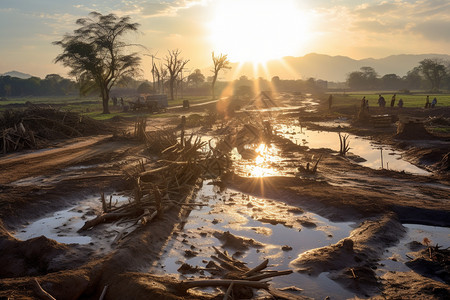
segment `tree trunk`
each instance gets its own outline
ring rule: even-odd
[[[101,92],[102,96],[102,100],[103,110],[102,114],[110,114],[109,107],[109,89],[108,91],[107,87],[102,87],[102,91]]]
[[[171,100],[174,100],[174,80],[171,79],[169,82],[169,86],[170,92]]]
[[[217,78],[217,74],[218,73],[214,74],[214,76],[212,80],[212,99],[215,100],[215,85]]]

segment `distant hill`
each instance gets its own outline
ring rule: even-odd
[[[32,75],[16,71],[12,71],[1,74],[0,75],[1,76],[8,76],[15,77],[23,79],[27,79],[33,77]]]
[[[272,60],[267,63],[268,74],[254,76],[254,70],[253,65],[249,63],[243,64],[237,75],[234,70],[237,70],[238,64],[233,64],[233,69],[227,72],[224,79],[230,80],[232,75],[238,78],[243,75],[251,78],[260,77],[264,77],[270,80],[274,76],[278,76],[282,79],[306,79],[311,77],[331,81],[342,82],[346,80],[348,74],[354,71],[358,71],[361,67],[368,66],[373,67],[380,77],[386,74],[396,74],[403,77],[409,71],[418,65],[421,60],[428,58],[438,58],[450,61],[450,55],[442,54],[430,54],[410,55],[406,54],[389,56],[384,58],[376,59],[370,58],[357,60],[344,56],[332,56],[321,54],[312,53],[301,57],[284,57],[282,61],[278,60]]]

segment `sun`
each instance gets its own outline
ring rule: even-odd
[[[231,61],[242,62],[264,63],[273,59],[278,59],[284,56],[294,55],[304,47],[308,36],[308,17],[293,0],[222,0],[217,3],[212,21],[208,24],[211,42],[216,52],[226,53]]]

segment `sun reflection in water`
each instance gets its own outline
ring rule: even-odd
[[[278,150],[275,146],[271,145],[269,146],[261,142],[255,149],[256,157],[253,159],[245,162],[241,160],[239,163],[240,168],[245,175],[251,177],[265,177],[277,175],[280,175],[280,171],[278,169],[275,165],[281,161],[281,159],[278,155]]]

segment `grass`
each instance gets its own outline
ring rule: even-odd
[[[397,106],[399,99],[403,99],[404,107],[424,107],[426,100],[426,96],[429,95],[430,101],[431,102],[435,96],[437,100],[437,107],[442,106],[450,106],[450,94],[429,94],[424,93],[406,94],[402,94],[396,93],[396,99],[395,106]],[[342,106],[349,106],[360,105],[362,97],[366,97],[369,102],[369,106],[378,106],[378,98],[380,93],[372,91],[365,93],[348,93],[345,95],[333,95],[333,106],[337,107]],[[381,95],[385,98],[386,102],[386,107],[390,107],[391,96],[392,98],[393,92],[389,93],[382,93]]]
[[[56,97],[18,97],[10,98],[6,101],[0,101],[0,111],[5,110],[5,106],[11,104],[23,104],[30,102],[34,104],[47,105],[58,107],[63,110],[78,112],[97,120],[107,120],[117,116],[128,118],[133,118],[139,116],[153,118],[171,117],[176,115],[167,113],[153,114],[140,111],[135,111],[123,112],[121,107],[114,107],[111,100],[109,107],[110,107],[110,114],[102,114],[102,100],[98,97],[61,96]],[[206,102],[212,99],[208,96],[187,96],[182,98],[174,100],[169,100],[169,107],[182,105],[183,100],[189,100],[190,104]],[[124,97],[125,106],[129,100],[130,101],[134,99],[134,97]]]

